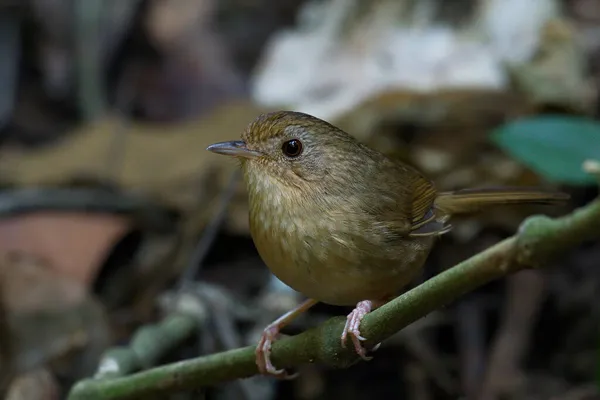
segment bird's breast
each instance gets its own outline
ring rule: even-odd
[[[333,305],[352,305],[362,300],[370,299],[374,300],[394,294],[414,277],[424,262],[432,243],[429,238],[415,240],[406,238],[385,244],[386,248],[377,245],[377,238],[365,238],[364,221],[358,224],[351,218],[340,218],[340,207],[321,201],[312,201],[300,194],[290,195],[290,191],[273,181],[262,179],[258,182],[247,176],[249,181],[250,229],[256,247],[261,257],[272,273],[292,288],[311,298]]]

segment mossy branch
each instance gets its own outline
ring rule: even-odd
[[[368,339],[367,346],[383,341],[413,322],[463,295],[489,282],[520,270],[541,266],[545,261],[584,241],[600,238],[600,198],[591,203],[564,217],[553,219],[543,216],[533,216],[524,221],[517,234],[474,256],[402,295],[366,316],[361,325],[361,331]],[[110,379],[92,379],[79,382],[71,391],[69,400],[85,399],[89,400],[130,399],[208,386],[251,376],[257,373],[255,361],[254,347],[247,347],[201,357],[154,368],[125,377]],[[340,337],[345,321],[343,316],[330,319],[320,326],[298,335],[277,341],[273,346],[272,358],[275,366],[288,368],[307,363],[320,363],[339,368],[343,368],[354,364],[358,359],[352,350],[341,348]]]

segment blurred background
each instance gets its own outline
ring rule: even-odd
[[[248,230],[246,195],[233,161],[205,152],[208,143],[238,138],[245,126],[261,112],[286,109],[306,112],[329,121],[377,149],[412,164],[429,174],[442,190],[498,185],[540,186],[569,192],[573,198],[566,207],[513,207],[463,219],[438,243],[417,284],[512,234],[524,218],[537,212],[561,216],[598,195],[594,180],[580,170],[584,159],[600,159],[599,87],[600,83],[600,1],[594,0],[24,0],[0,0],[0,398],[46,400],[65,398],[74,382],[90,376],[115,376],[170,362],[256,343],[264,326],[303,299],[270,275],[254,249]],[[600,243],[586,243],[542,270],[526,271],[491,284],[422,319],[384,343],[372,361],[337,371],[315,364],[301,367],[299,379],[284,382],[258,377],[171,397],[175,399],[319,400],[324,399],[600,399]],[[319,304],[285,331],[291,335],[351,310]],[[120,372],[100,361],[105,353],[121,364]]]

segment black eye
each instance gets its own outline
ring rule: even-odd
[[[296,157],[300,155],[303,149],[302,143],[298,140],[297,139],[293,139],[283,143],[282,148],[283,153],[287,156],[290,157]]]

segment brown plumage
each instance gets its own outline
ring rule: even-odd
[[[438,193],[431,181],[413,167],[391,159],[359,142],[331,124],[303,113],[283,111],[261,115],[249,125],[242,135],[242,141],[217,143],[208,148],[213,152],[235,156],[240,160],[249,195],[251,234],[260,255],[272,272],[285,283],[311,299],[267,328],[257,350],[257,361],[262,373],[283,374],[269,362],[270,345],[279,329],[297,315],[319,301],[335,305],[358,305],[349,316],[343,337],[350,336],[358,353],[366,359],[358,328],[362,317],[374,307],[376,301],[383,301],[396,294],[418,274],[433,245],[435,238],[449,230],[448,219],[453,214],[477,211],[482,208],[498,204],[563,202],[568,196],[561,193],[516,188],[473,190]]]

